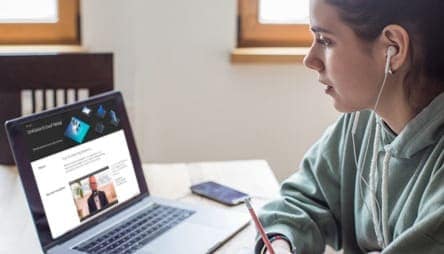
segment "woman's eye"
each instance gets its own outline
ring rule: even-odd
[[[321,37],[316,38],[316,42],[320,44],[321,45],[326,47],[331,46],[332,43],[331,40],[325,38],[321,36]]]

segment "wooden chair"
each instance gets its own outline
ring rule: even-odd
[[[107,91],[113,90],[113,57],[112,53],[67,53],[65,54],[9,55],[0,55],[0,122],[2,126],[0,126],[0,164],[14,164],[3,124],[6,120],[14,118],[22,115],[23,95],[26,91],[29,95],[32,105],[29,113],[34,113],[48,108],[48,105],[60,106],[60,100],[66,105],[69,101],[68,95],[73,93],[74,100],[79,100],[79,91],[86,90],[90,96]],[[47,95],[52,93],[52,97]],[[36,106],[40,103],[41,107]]]

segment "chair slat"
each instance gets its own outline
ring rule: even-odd
[[[32,103],[32,113],[36,113],[36,96],[35,89],[31,89],[31,93],[32,97],[31,95]]]
[[[64,89],[64,104],[68,104],[68,89]]]
[[[56,89],[52,89],[53,93],[53,107],[57,107],[57,90]]]
[[[42,105],[42,110],[46,110],[47,108],[47,102],[46,89],[43,89],[42,94],[42,103],[43,107]]]

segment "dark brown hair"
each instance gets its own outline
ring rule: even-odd
[[[439,93],[444,90],[444,32],[441,31],[444,27],[444,19],[441,14],[444,9],[444,0],[326,0],[326,2],[337,8],[343,21],[351,27],[360,39],[371,42],[378,38],[378,37],[386,26],[392,24],[396,24],[401,26],[408,32],[410,39],[410,58],[411,68],[408,73],[405,81],[408,94],[414,107],[422,107],[426,105],[416,105],[427,103]],[[412,94],[419,94],[423,97],[428,98],[418,99],[413,98]]]

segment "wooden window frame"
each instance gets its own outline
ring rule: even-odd
[[[59,19],[57,23],[0,23],[0,44],[9,44],[7,45],[16,44],[20,45],[27,44],[80,44],[79,0],[58,0],[58,7]]]
[[[283,24],[263,24],[259,23],[259,0],[238,0],[238,10],[239,14],[238,21],[238,47],[306,47],[311,45],[313,39],[310,31],[309,30],[309,25],[303,24],[300,25],[292,24],[287,25]]]

